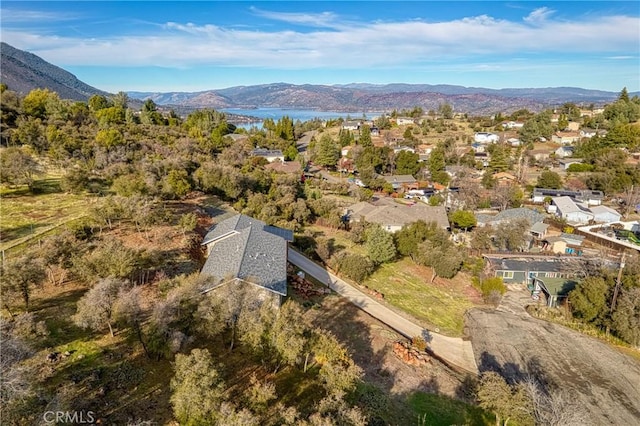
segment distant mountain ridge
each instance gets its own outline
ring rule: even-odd
[[[516,88],[494,89],[446,85],[412,84],[397,83],[380,85],[365,83],[356,83],[341,85],[295,85],[287,82],[247,86],[238,86],[222,89],[197,92],[128,92],[131,97],[141,99],[151,99],[159,105],[173,104],[193,108],[252,108],[265,107],[299,109],[312,109],[351,112],[362,112],[409,108],[419,106],[426,110],[433,109],[444,103],[452,104],[454,111],[483,114],[499,112],[508,112],[523,108],[537,111],[567,102],[603,104],[615,100],[619,93],[570,87],[542,88]]]
[[[615,100],[619,93],[570,87],[492,89],[441,84],[436,85],[395,83],[387,84],[356,83],[337,85],[291,84],[281,83],[229,87],[224,89],[193,92],[127,92],[131,98],[143,100],[151,99],[159,105],[185,111],[201,108],[258,108],[263,107],[351,112],[369,112],[421,107],[425,110],[436,109],[443,103],[452,104],[454,111],[475,114],[490,114],[498,112],[509,112],[523,108],[535,111],[569,102],[600,105]],[[2,41],[0,45],[1,61],[0,65],[1,79],[11,90],[24,94],[36,88],[47,88],[58,93],[62,99],[86,100],[94,94],[109,95],[108,93],[86,84],[67,71],[50,63],[35,55],[15,48]],[[632,96],[640,94],[636,91]]]
[[[62,98],[83,101],[96,94],[108,95],[108,93],[86,84],[67,71],[46,61],[34,54],[17,49],[4,42],[0,42],[0,80],[13,90],[24,95],[37,88],[46,88],[56,92]]]

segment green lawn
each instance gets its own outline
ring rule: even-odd
[[[32,194],[27,191],[25,186],[13,189],[3,188],[0,194],[0,250],[5,250],[27,241],[37,236],[41,236],[62,225],[85,216],[92,203],[90,198],[86,195],[66,194],[60,191],[58,178],[47,178],[38,182],[38,193]]]
[[[463,317],[466,310],[472,307],[473,303],[458,289],[459,283],[454,283],[449,287],[429,283],[429,277],[409,259],[405,258],[397,262],[380,266],[376,272],[363,283],[365,285],[382,293],[386,302],[405,311],[430,328],[438,328],[442,334],[459,337],[463,334],[464,321]]]
[[[416,392],[409,397],[409,404],[418,418],[417,425],[422,426],[445,426],[454,425],[487,426],[495,424],[495,416],[478,407],[440,395],[421,392]]]
[[[387,303],[409,314],[426,327],[433,329],[437,328],[441,333],[456,337],[463,336],[464,321],[463,317],[466,310],[474,306],[463,290],[471,284],[464,281],[463,275],[459,275],[445,285],[429,283],[431,276],[430,269],[417,266],[412,260],[405,258],[393,263],[381,265],[374,274],[366,280],[363,284],[384,294],[384,298]],[[348,232],[341,230],[336,230],[320,226],[311,226],[307,228],[317,237],[321,236],[327,238],[333,239],[335,247],[348,252],[367,256],[366,248],[362,245],[354,243],[348,239]]]

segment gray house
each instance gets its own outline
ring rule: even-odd
[[[575,288],[579,281],[577,280],[566,278],[551,278],[535,277],[532,284],[529,285],[529,288],[532,292],[532,298],[537,301],[541,294],[545,297],[546,303],[548,307],[556,307],[564,302],[568,297],[569,292]]]
[[[262,300],[272,300],[278,307],[281,303],[283,297],[287,295],[287,242],[293,241],[293,231],[267,225],[263,222],[245,215],[238,214],[213,226],[206,235],[202,244],[207,250],[207,259],[201,271],[201,276],[211,277],[215,278],[215,284],[203,291],[208,292],[224,285],[238,285],[247,284],[255,287],[257,297]]]
[[[495,277],[502,277],[504,283],[511,284],[524,284],[529,285],[533,284],[534,278],[566,278],[573,274],[566,271],[567,261],[552,258],[548,259],[528,258],[504,258],[492,257],[486,256],[490,268],[493,270]]]

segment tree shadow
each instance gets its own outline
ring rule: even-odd
[[[502,364],[491,354],[485,351],[480,355],[480,362],[478,366],[480,372],[487,372],[491,371],[500,374],[508,383],[513,384],[520,383],[531,379],[540,384],[542,388],[546,390],[557,385],[549,377],[544,368],[537,357],[533,357],[527,360],[525,365],[509,362]]]
[[[43,227],[44,227],[48,224],[39,222],[37,223],[25,224],[6,228],[0,231],[0,242],[4,243],[24,237],[33,234],[37,233],[37,229]]]
[[[44,321],[50,334],[29,339],[36,354],[29,360],[31,380],[37,396],[28,400],[28,407],[23,414],[24,424],[41,424],[43,413],[50,411],[67,411],[81,413],[86,420],[90,411],[96,423],[115,424],[125,424],[139,420],[152,420],[161,424],[167,424],[173,420],[169,399],[170,395],[169,385],[171,366],[167,360],[155,361],[146,358],[139,342],[128,330],[119,329],[114,337],[110,337],[106,330],[102,333],[82,329],[74,324],[72,318],[76,311],[77,302],[88,289],[81,287],[75,287],[44,298],[34,297],[32,311],[36,321]]]

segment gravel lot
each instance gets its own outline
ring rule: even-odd
[[[526,313],[524,306],[531,301],[525,290],[510,289],[497,310],[474,309],[468,312],[466,323],[473,344],[474,352],[480,371],[498,371],[511,381],[518,381],[530,375],[537,377],[551,390],[565,390],[587,415],[593,425],[640,425],[640,362],[595,339],[558,325],[534,318]]]

